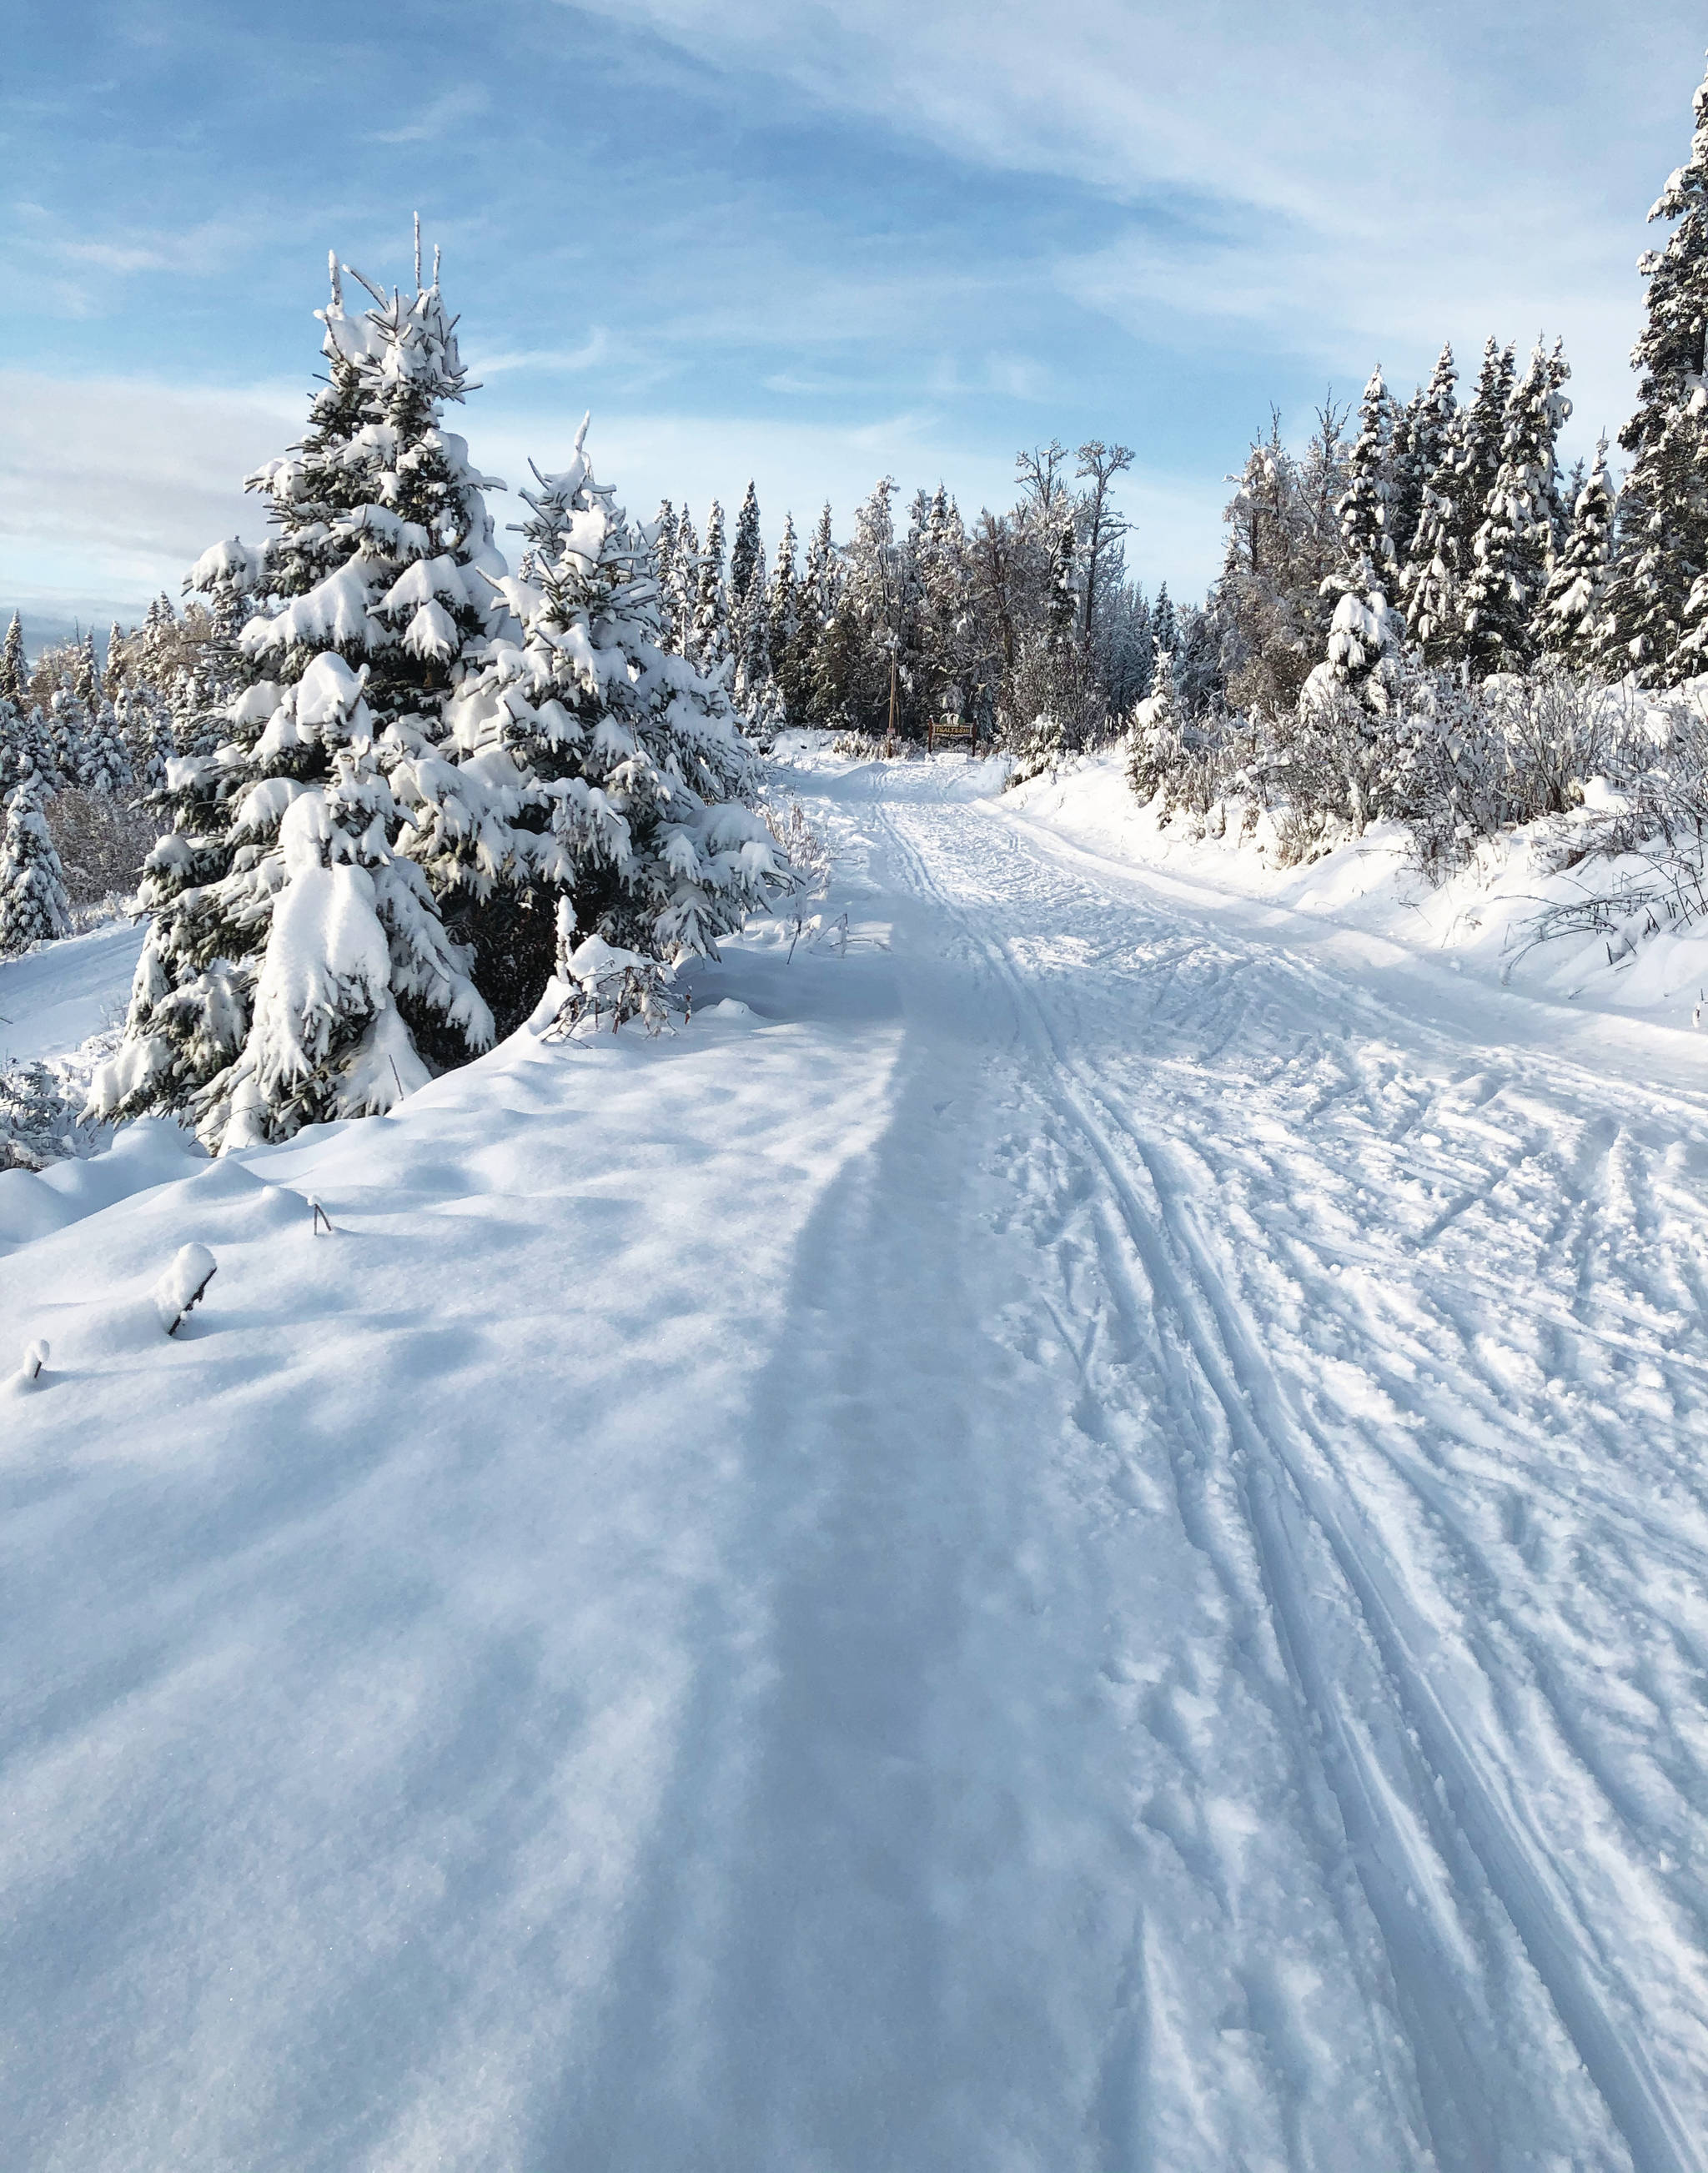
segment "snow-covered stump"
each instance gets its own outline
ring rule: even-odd
[[[150,1295],[161,1327],[168,1336],[175,1335],[196,1304],[201,1300],[217,1269],[212,1254],[204,1246],[192,1242],[181,1248],[169,1268],[155,1284]]]
[[[45,1339],[36,1339],[25,1346],[20,1367],[8,1378],[7,1387],[15,1392],[27,1392],[37,1387],[50,1354],[50,1345]]]

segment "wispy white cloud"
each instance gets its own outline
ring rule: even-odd
[[[931,393],[943,398],[995,395],[1003,399],[1031,402],[1043,401],[1058,388],[1055,373],[1040,363],[1024,356],[992,353],[968,361],[949,356],[940,358],[929,374],[927,383]]]
[[[608,328],[596,325],[585,342],[574,348],[512,350],[474,355],[468,362],[472,373],[485,380],[520,371],[555,375],[597,367],[613,353],[613,342]]]
[[[41,245],[64,260],[122,275],[153,271],[207,275],[227,268],[254,245],[251,233],[231,222],[205,222],[182,232],[155,230],[89,239],[42,240]]]
[[[1058,267],[1060,290],[1140,337],[1190,351],[1232,339],[1359,377],[1380,353],[1398,375],[1423,367],[1445,335],[1478,347],[1487,330],[1525,340],[1542,328],[1565,332],[1577,374],[1580,409],[1602,420],[1630,401],[1625,357],[1640,304],[1633,262],[1641,215],[1681,143],[1703,40],[1687,0],[1666,0],[1630,13],[1516,0],[1494,15],[1476,0],[1449,0],[1427,11],[1371,8],[1365,0],[1307,0],[1284,8],[1247,0],[1187,10],[1167,0],[1092,0],[1044,15],[1026,0],[948,0],[926,11],[905,0],[828,0],[781,12],[764,0],[569,0],[586,13],[643,21],[714,72],[780,79],[823,111],[857,116],[991,169],[1051,175],[1092,190],[1127,230]]]
[[[138,378],[61,380],[41,373],[0,372],[0,402],[14,426],[0,442],[0,609],[22,601],[64,615],[134,617],[161,588],[176,594],[185,571],[211,541],[236,532],[257,539],[266,530],[262,504],[241,492],[241,478],[297,436],[306,412],[303,391],[283,386],[192,390]],[[597,468],[635,514],[649,514],[662,498],[688,499],[700,519],[714,495],[732,507],[753,478],[773,542],[787,510],[804,524],[829,498],[842,534],[878,476],[894,472],[906,488],[946,481],[970,516],[981,502],[1003,505],[1013,494],[1012,460],[955,437],[932,408],[905,409],[861,423],[768,420],[707,411],[685,415],[617,407],[595,414],[589,444]],[[1213,572],[1220,478],[1190,482],[1156,471],[1127,478],[1125,508],[1137,523],[1128,561],[1148,580],[1206,580]],[[566,406],[554,423],[484,402],[466,418],[475,464],[517,486],[532,458],[548,472],[564,464],[581,412]],[[493,507],[502,530],[515,500],[495,495]]]
[[[9,420],[0,442],[0,585],[15,598],[29,592],[86,610],[94,598],[138,607],[163,586],[175,593],[186,569],[208,543],[231,532],[262,533],[264,509],[241,492],[241,478],[298,434],[306,414],[303,393],[275,387],[201,391],[130,378],[57,379],[43,373],[0,372],[0,404]]]
[[[443,94],[393,128],[373,132],[369,140],[390,146],[430,142],[450,132],[457,123],[482,116],[490,110],[491,94],[484,86],[473,84]]]

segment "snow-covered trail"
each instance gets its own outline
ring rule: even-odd
[[[907,2169],[1685,2169],[1708,2165],[1708,1103],[1689,1038],[1528,1002],[1374,942],[1092,858],[996,806],[957,799],[955,763],[801,772],[791,782],[841,852],[847,957],[748,946],[714,978],[767,1024],[712,1016],[672,1045],[502,1051],[380,1124],[349,1127],[143,1194],[0,1261],[0,1335],[14,1340],[99,1275],[136,1277],[183,1237],[212,1243],[224,1278],[186,1339],[143,1347],[112,1308],[62,1307],[70,1371],[0,1415],[0,2158],[28,2167]],[[336,1244],[301,1235],[308,1189],[335,1203]]]
[[[1674,1082],[1657,1090],[1619,1054],[1688,1078],[1697,1056],[1676,1034],[1608,1031],[1397,961],[1393,1003],[1357,944],[1353,979],[1273,936],[1278,915],[1178,904],[1143,876],[1087,881],[1085,856],[932,804],[928,773],[918,803],[875,809],[916,888],[954,925],[1024,1119],[1001,1161],[1035,1197],[1040,1300],[1083,1383],[1057,1448],[1065,1473],[1111,1452],[1122,1482],[1166,1478],[1171,1514],[1125,1520],[1137,1557],[1186,1541],[1222,1623],[1162,1629],[1129,1564],[1102,1669],[1132,1683],[1132,1782],[1143,1824],[1162,1836],[1199,1890],[1162,1968],[1199,2003],[1185,2060],[1139,2064],[1129,2084],[1145,2130],[1176,2092],[1180,2138],[1157,2162],[1256,2163],[1289,2136],[1304,2159],[1371,2146],[1369,2106],[1349,2120],[1348,2082],[1392,2088],[1379,2162],[1406,2163],[1408,2133],[1445,2164],[1704,2163],[1708,1998],[1701,1852],[1708,1342],[1703,1333],[1708,1096]],[[1280,1937],[1324,1982],[1305,1999],[1257,1996],[1281,1930],[1241,1895],[1262,1833],[1260,1886],[1305,1903],[1312,1935]],[[1172,1782],[1164,1746],[1187,1742],[1173,1686],[1209,1696],[1218,1717]],[[1195,1840],[1231,1811],[1232,1846],[1182,1850],[1170,1821],[1185,1804]],[[1226,2078],[1230,2018],[1253,2057],[1244,2088]],[[1489,1041],[1476,1023],[1543,1046]]]

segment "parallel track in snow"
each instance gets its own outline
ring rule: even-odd
[[[1503,1915],[1641,2173],[1696,2173],[1706,2164],[1701,2137],[1651,2057],[1644,2031],[1649,1985],[1634,1981],[1609,1926],[1591,1921],[1527,1791],[1528,1746],[1502,1733],[1500,1689],[1483,1674],[1494,1653],[1425,1618],[1407,1576],[1347,1486],[1333,1443],[1266,1350],[1262,1329],[1215,1255],[1176,1141],[1125,1113],[1121,1093],[1072,1043],[1066,1020],[1004,933],[1000,889],[1023,889],[1039,865],[1024,845],[970,902],[935,871],[930,846],[945,818],[873,801],[873,811],[910,881],[987,963],[1030,1049],[1031,1081],[1057,1136],[1095,1167],[1102,1184],[1100,1263],[1114,1310],[1132,1329],[1150,1313],[1159,1333],[1143,1340],[1168,1359],[1176,1459],[1226,1457],[1297,1700],[1300,1728],[1334,1796],[1345,1849],[1380,1932],[1412,2051],[1431,2146],[1441,2165],[1516,2165],[1526,2140],[1511,2046],[1498,2026],[1499,1969],[1467,1969],[1463,1922],[1491,1944]],[[1700,1545],[1671,1545],[1657,1517],[1616,1499],[1597,1488],[1601,1513],[1627,1518],[1684,1572],[1702,1571]],[[1424,1230],[1420,1252],[1519,1164],[1522,1150]],[[1585,1091],[1556,1061],[1518,1065],[1537,1088]],[[1287,957],[1272,965],[1298,982],[1301,1008],[1322,988],[1322,968]],[[1454,1911],[1424,1907],[1431,1853],[1455,1889]],[[1165,972],[1203,939],[1165,905],[1156,916],[1185,942],[1159,962]],[[1678,1992],[1700,1998],[1705,1988],[1700,1952],[1686,1956]],[[1526,1642],[1494,1597],[1490,1618],[1520,1654]],[[1597,1332],[1543,1304],[1558,1328]],[[1679,1352],[1673,1364],[1700,1375],[1700,1363]],[[1570,1717],[1556,1708],[1562,1740],[1570,1741]],[[1204,1530],[1198,1542],[1213,1556],[1219,1539]],[[1448,1512],[1439,1486],[1431,1509]]]

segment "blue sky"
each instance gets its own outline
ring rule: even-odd
[[[586,407],[597,463],[634,509],[759,487],[770,539],[789,504],[803,526],[828,495],[840,526],[877,474],[954,488],[968,510],[1008,498],[1015,448],[1046,438],[1119,437],[1135,448],[1131,559],[1148,583],[1197,593],[1216,570],[1224,478],[1274,402],[1295,434],[1327,386],[1354,396],[1376,360],[1408,391],[1446,336],[1473,369],[1484,337],[1563,333],[1575,373],[1574,450],[1627,412],[1646,211],[1685,148],[1704,34],[1696,8],[1658,0],[1629,13],[1603,6],[1298,4],[1080,5],[1068,19],[1002,0],[776,6],[774,0],[296,0],[273,22],[206,0],[73,3],[16,12],[0,94],[8,337],[0,361],[0,601],[41,618],[130,617],[219,534],[261,528],[240,477],[296,434],[312,371],[328,246],[378,281],[407,276],[411,211],[445,249],[446,287],[484,384],[462,422],[478,461],[511,483],[561,458]]]

